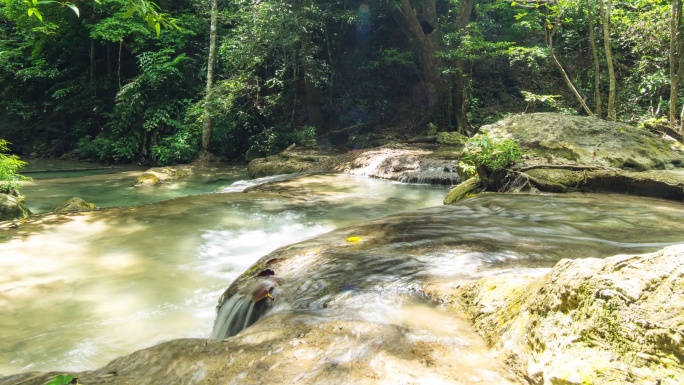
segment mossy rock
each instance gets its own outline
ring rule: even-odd
[[[651,383],[676,384],[675,379],[683,379],[684,334],[684,246],[676,245],[651,254],[635,255],[620,255],[603,259],[562,260],[544,276],[504,274],[466,283],[453,293],[454,299],[472,321],[477,329],[519,376],[537,384],[644,384]]]
[[[438,143],[442,144],[451,145],[463,145],[470,139],[466,136],[457,132],[438,132],[436,135],[436,139]]]
[[[461,183],[453,188],[447,195],[444,199],[443,204],[448,205],[453,204],[466,198],[467,198],[478,191],[478,189],[482,189],[480,178],[477,175]]]
[[[133,185],[136,187],[149,186],[153,186],[159,184],[160,184],[160,180],[156,173],[145,172],[137,178],[136,183]]]
[[[68,200],[54,209],[53,208],[53,212],[58,213],[67,213],[74,212],[91,211],[96,208],[95,204],[89,203],[79,197],[73,197]]]
[[[192,166],[185,165],[150,168],[138,177],[133,187],[152,186],[193,175],[193,170]]]
[[[515,140],[527,153],[529,162],[551,164],[575,164],[618,168],[633,171],[680,168],[684,163],[684,145],[671,138],[662,136],[642,128],[638,128],[622,123],[605,121],[597,118],[565,115],[553,113],[536,113],[532,114],[515,115],[493,124],[481,127],[479,131],[487,131],[490,137],[498,137]]]
[[[614,169],[579,170],[561,169],[551,169],[537,168],[525,172],[531,185],[541,191],[552,192],[589,192],[622,193],[631,195],[652,197],[680,201],[684,200],[684,170],[654,170],[643,172],[636,172]]]
[[[31,213],[27,206],[23,203],[22,197],[6,194],[0,193],[0,221],[4,221],[28,217]]]

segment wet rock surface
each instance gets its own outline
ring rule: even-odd
[[[460,146],[392,144],[376,148],[344,152],[325,150],[320,151],[292,149],[271,157],[255,159],[248,165],[248,170],[251,177],[256,178],[271,175],[304,172],[338,172],[399,181],[407,183],[421,183],[437,185],[454,185],[460,181],[456,167]]]
[[[678,245],[654,253],[638,255],[628,254],[602,259],[561,260],[547,275],[496,276],[465,284],[453,293],[452,300],[464,308],[476,327],[520,376],[535,384],[679,384],[684,378],[684,273],[684,246]]]

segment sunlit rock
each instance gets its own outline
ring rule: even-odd
[[[488,131],[490,136],[514,140],[527,151],[528,163],[555,164],[567,165],[576,164],[617,168],[638,171],[678,168],[684,166],[684,145],[671,138],[656,134],[646,129],[634,127],[624,123],[605,121],[598,118],[575,116],[552,113],[533,113],[535,114],[514,115],[493,124],[481,127],[480,131]]]
[[[54,209],[53,208],[53,212],[58,213],[80,212],[83,211],[90,211],[96,208],[95,204],[89,203],[79,197],[72,197],[65,202]]]
[[[27,206],[23,202],[22,197],[6,194],[0,193],[0,221],[4,221],[28,217],[31,213]]]
[[[134,184],[135,187],[152,186],[182,178],[193,174],[193,170],[191,166],[183,165],[168,167],[157,167],[149,169],[139,176]]]
[[[525,152],[523,163],[512,167],[508,173],[502,172],[486,181],[488,191],[513,192],[610,192],[669,199],[681,201],[684,197],[684,145],[670,137],[622,123],[605,121],[597,118],[566,115],[551,113],[537,113],[512,116],[493,124],[481,127],[480,132],[486,131],[491,138],[513,139]]]
[[[620,255],[603,259],[562,260],[544,277],[500,275],[485,278],[461,286],[453,297],[465,310],[477,329],[510,365],[519,376],[535,384],[678,384],[684,377],[684,246],[677,245],[651,254],[635,255]]]

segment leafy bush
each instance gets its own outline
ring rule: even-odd
[[[472,176],[478,173],[478,168],[488,173],[503,169],[518,162],[522,159],[523,152],[515,141],[508,139],[504,140],[494,139],[489,137],[488,132],[485,131],[470,138],[466,144],[465,150],[464,154],[459,161],[459,166],[467,175]]]
[[[0,139],[0,193],[8,194],[12,193],[16,194],[18,181],[29,179],[17,173],[18,171],[26,165],[26,162],[22,161],[15,155],[8,155],[3,153],[9,151],[8,144],[10,143],[3,139]]]

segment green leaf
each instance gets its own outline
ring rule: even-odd
[[[131,5],[126,11],[123,16],[124,19],[126,19],[130,18],[133,14],[135,10]]]
[[[159,22],[156,22],[155,26],[155,30],[158,37],[160,36],[161,27]]]
[[[47,385],[65,385],[71,383],[75,377],[71,375],[61,374],[63,375],[60,375],[56,376],[44,384]]]

